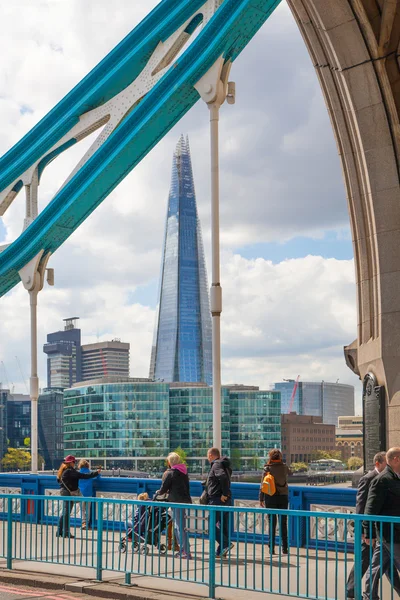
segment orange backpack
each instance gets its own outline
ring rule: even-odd
[[[267,495],[272,496],[276,493],[276,488],[275,479],[273,475],[269,472],[268,472],[263,479],[261,489],[262,492]]]

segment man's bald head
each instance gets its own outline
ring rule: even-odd
[[[400,473],[400,447],[393,447],[388,450],[386,454],[386,458],[389,465],[396,473]]]

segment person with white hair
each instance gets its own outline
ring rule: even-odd
[[[191,504],[192,500],[190,494],[189,479],[186,465],[182,463],[181,457],[176,452],[171,452],[167,458],[167,462],[168,468],[165,472],[162,478],[162,484],[160,489],[158,495],[168,494],[168,501],[172,503],[182,504]],[[186,527],[186,513],[185,509],[173,508],[173,515],[175,534],[179,544],[180,549],[176,556],[185,558],[189,560],[192,559]]]

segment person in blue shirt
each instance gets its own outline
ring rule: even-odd
[[[92,527],[93,503],[89,502],[81,502],[82,520],[82,529],[87,529]],[[79,488],[83,497],[93,497],[93,479],[79,479]],[[78,468],[80,472],[85,474],[91,472],[89,466],[89,462],[83,458],[78,464]]]

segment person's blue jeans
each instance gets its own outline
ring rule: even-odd
[[[63,502],[63,511],[60,517],[58,527],[58,535],[65,536],[69,535],[70,529],[70,514],[72,510],[73,506],[73,502],[71,499]],[[71,498],[70,494],[66,490],[60,489],[60,496],[65,496]]]
[[[186,528],[186,513],[184,509],[172,508],[173,515],[174,525],[176,540],[178,540],[179,545],[181,554],[189,555],[190,551],[190,547],[189,543],[188,534]]]
[[[221,551],[229,546],[229,521],[230,513],[220,511],[216,511],[216,528],[215,532],[216,536],[216,541],[218,544],[217,550],[217,554],[220,554]],[[208,504],[216,506],[230,506],[231,502],[229,498],[224,504],[219,496],[217,497],[210,497]]]

